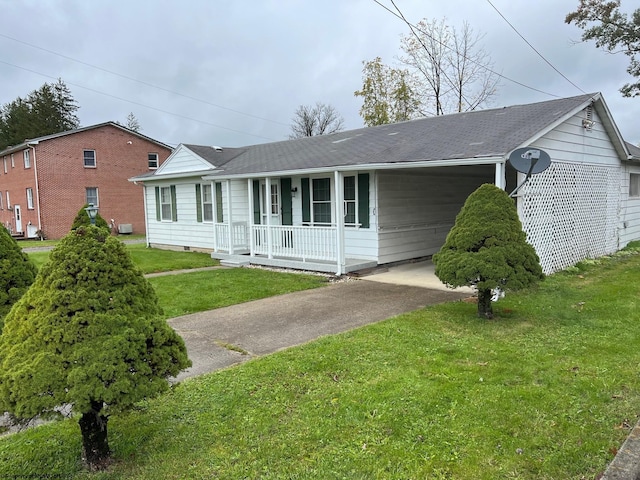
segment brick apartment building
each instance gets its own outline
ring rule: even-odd
[[[172,153],[169,146],[112,122],[95,125],[29,140],[19,145],[10,147],[0,152],[0,222],[17,238],[37,238],[42,232],[46,238],[57,239],[67,234],[77,213],[84,204],[92,203],[99,208],[99,214],[117,230],[120,225],[123,232],[131,229],[131,233],[145,234],[145,223],[142,187],[127,181],[132,177],[157,168]]]

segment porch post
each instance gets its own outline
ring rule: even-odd
[[[267,245],[268,257],[269,259],[273,258],[272,234],[271,227],[271,178],[266,176],[265,181],[264,207],[267,219],[266,223],[267,233]]]
[[[505,162],[495,163],[495,185],[499,188],[503,190],[506,188],[506,173]]]
[[[337,264],[336,275],[342,275],[344,272],[345,257],[344,250],[344,223],[345,219],[344,204],[344,193],[343,176],[341,172],[335,170],[334,175],[336,206],[335,210],[336,214],[336,262]]]
[[[216,185],[215,181],[211,181],[211,190],[213,213],[212,211],[213,219],[213,231],[214,251],[218,251],[218,227],[217,229],[218,221],[218,215],[217,194]]]
[[[250,256],[255,256],[254,250],[255,246],[254,229],[254,217],[253,206],[254,202],[253,197],[253,181],[251,178],[247,178],[248,200],[248,211],[249,223],[248,221],[249,229],[249,240]]]
[[[226,180],[227,192],[227,200],[228,222],[228,230],[229,252],[230,255],[234,254],[233,229],[232,207],[231,202],[231,180]]]

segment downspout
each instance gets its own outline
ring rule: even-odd
[[[143,193],[143,206],[144,210],[145,228],[145,233],[146,247],[148,248],[150,247],[149,236],[148,213],[147,208],[147,188],[146,184],[142,183]],[[135,185],[138,182],[134,182]]]
[[[38,230],[41,234],[42,227],[40,205],[39,183],[38,178],[37,169],[36,152],[35,145],[29,145],[30,149],[32,147],[33,155],[34,175],[35,179],[36,201],[37,215],[38,226]]]

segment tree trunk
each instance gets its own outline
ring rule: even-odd
[[[492,293],[491,289],[483,289],[478,291],[478,316],[482,318],[491,319],[493,318],[492,303],[491,299],[492,297]]]
[[[110,457],[110,453],[107,434],[107,427],[108,417],[99,413],[103,406],[103,402],[93,401],[91,404],[91,410],[82,414],[79,423],[82,436],[83,448],[82,458],[86,468],[92,471],[97,471],[106,469],[109,463]]]

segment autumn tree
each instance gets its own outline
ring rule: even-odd
[[[410,25],[411,33],[404,36],[401,41],[401,49],[404,53],[400,60],[415,74],[420,86],[421,103],[425,112],[431,115],[442,115],[448,113],[474,110],[487,102],[496,94],[498,83],[498,75],[492,72],[492,63],[490,57],[480,45],[482,35],[476,34],[466,21],[460,31],[446,24],[444,20],[431,20],[423,19],[414,27]]]
[[[292,121],[290,139],[329,134],[343,130],[344,126],[344,119],[333,106],[318,102],[315,106],[300,105],[296,110]]]
[[[409,120],[419,114],[420,101],[416,88],[415,82],[408,70],[404,69],[395,69],[383,64],[380,57],[376,57],[374,60],[363,62],[363,85],[361,90],[355,91],[354,95],[363,99],[363,104],[360,110],[360,114],[366,126],[373,126]]]
[[[610,53],[623,53],[629,57],[629,64],[627,71],[632,77],[639,78],[640,74],[640,35],[640,8],[636,9],[630,16],[620,11],[621,0],[580,0],[577,10],[568,14],[565,19],[566,24],[574,24],[583,30],[582,41],[594,40],[597,48],[601,48]],[[620,90],[624,97],[634,97],[640,95],[640,80],[632,83],[625,84]]]
[[[527,241],[513,201],[506,192],[491,184],[484,184],[468,197],[457,217],[454,225],[447,237],[445,243],[437,254],[433,255],[436,276],[450,287],[472,286],[478,289],[478,316],[485,318],[493,318],[492,301],[492,290],[498,288],[504,291],[522,289],[544,278],[536,251]]]
[[[9,311],[13,304],[17,302],[33,282],[37,272],[35,265],[23,251],[4,226],[0,225],[0,333],[2,332],[3,326],[3,318]]]
[[[51,252],[49,261],[42,266],[34,282],[5,318],[5,325],[0,338],[0,411],[8,411],[18,418],[30,418],[54,413],[59,406],[68,405],[78,414],[84,464],[91,470],[99,470],[108,466],[110,457],[107,423],[110,415],[130,408],[138,401],[158,395],[168,388],[167,378],[175,375],[190,365],[183,340],[166,323],[153,288],[134,264],[123,244],[104,229],[96,226],[85,226],[76,229],[63,238]]]
[[[55,83],[45,83],[38,89],[33,91],[25,98],[18,98],[0,107],[0,150],[12,145],[17,145],[29,139],[70,130],[78,127],[80,123],[76,113],[79,108],[70,91],[61,78]]]

